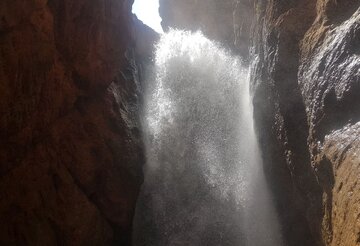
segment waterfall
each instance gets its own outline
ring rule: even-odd
[[[202,245],[206,246],[223,245],[277,246],[282,245],[278,221],[264,177],[260,155],[253,126],[252,108],[250,101],[248,69],[244,66],[239,58],[234,57],[217,43],[209,40],[199,32],[193,33],[185,31],[171,30],[162,36],[156,48],[154,74],[148,81],[146,90],[143,122],[147,161],[144,171],[145,179],[135,212],[133,239],[134,245],[160,246],[164,245]]]

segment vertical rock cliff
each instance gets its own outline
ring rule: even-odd
[[[359,29],[360,25],[360,3],[356,1],[312,1],[257,1],[255,6],[257,10],[253,42],[254,46],[255,67],[253,73],[254,98],[256,121],[264,155],[267,162],[265,168],[277,199],[280,215],[286,225],[294,225],[285,234],[290,238],[309,239],[304,245],[358,245],[360,241],[360,210],[359,192],[360,152],[358,140],[360,136],[358,125],[360,115],[359,86],[360,59],[358,52],[360,45]]]
[[[156,35],[132,17],[131,10],[132,0],[96,0],[92,1],[46,0],[5,0],[0,2],[0,193],[0,245],[111,245],[115,243],[122,245],[130,244],[132,219],[136,201],[142,180],[143,153],[138,120],[139,98],[141,91],[139,80],[140,67],[137,58],[146,55],[135,40],[141,33],[148,32],[148,43],[152,42]]]
[[[157,38],[156,34],[131,15],[132,0],[26,0],[1,0],[0,5],[0,245],[129,245],[135,205],[142,181],[143,150],[138,115],[141,105],[141,79],[151,56],[152,45]],[[360,244],[360,4],[359,0],[181,0],[160,0],[160,13],[163,18],[162,26],[202,31],[210,38],[216,40],[251,63],[252,71],[252,83],[255,122],[264,161],[264,170],[273,194],[286,245],[352,246]]]
[[[360,2],[353,0],[345,1],[318,1],[315,21],[300,43],[301,53],[298,79],[306,109],[309,128],[309,137],[308,141],[312,164],[317,179],[323,190],[322,205],[322,240],[327,245],[360,245],[360,137],[360,38]]]
[[[319,244],[321,208],[321,190],[310,164],[310,156],[307,144],[308,130],[307,116],[297,78],[300,52],[299,43],[315,17],[315,2],[311,0],[306,2],[294,1],[281,2],[277,1],[257,1],[255,7],[257,12],[254,30],[253,45],[254,64],[252,78],[254,94],[254,112],[256,125],[265,163],[264,168],[274,194],[280,218],[282,222],[284,235],[290,245],[315,245]]]
[[[269,1],[261,0],[250,1],[244,0],[213,1],[197,0],[178,1],[162,0],[160,10],[163,20],[163,27],[185,28],[192,30],[200,29],[210,38],[217,40],[245,58],[250,57],[252,69],[252,84],[255,121],[264,161],[264,169],[270,186],[273,192],[285,240],[287,245],[360,245],[360,203],[359,199],[360,155],[359,139],[360,97],[359,80],[360,62],[359,52],[360,46],[360,2],[356,0],[337,1],[333,0],[297,0],[287,1],[273,0]]]

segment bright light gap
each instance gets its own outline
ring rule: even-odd
[[[159,33],[163,33],[163,31],[160,23],[162,19],[159,15],[159,0],[135,0],[133,5],[132,8],[132,12],[145,24],[153,29],[157,32]]]

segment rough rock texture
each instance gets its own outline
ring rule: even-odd
[[[360,161],[358,156],[360,149],[357,140],[360,136],[359,128],[356,124],[360,119],[359,83],[360,59],[359,55],[360,39],[360,21],[359,2],[354,0],[342,1],[323,0],[289,1],[256,1],[257,12],[253,44],[253,55],[255,59],[253,70],[254,104],[257,127],[264,155],[266,172],[275,194],[279,214],[284,226],[284,233],[290,245],[360,245],[359,210],[359,179]]]
[[[142,180],[143,153],[137,116],[140,92],[136,62],[135,26],[142,25],[133,20],[131,12],[132,0],[95,0],[91,1],[51,0],[2,0],[0,7],[0,245],[109,245],[115,243],[126,245],[130,243],[132,219],[136,201]]]
[[[241,53],[244,58],[248,59],[250,40],[250,30],[253,13],[253,0],[245,0],[241,1],[237,0],[227,0],[223,1],[213,0],[160,0],[160,14],[162,18],[162,26],[165,31],[170,27],[195,31],[200,30],[207,36],[212,39],[216,40],[236,52]]]
[[[131,225],[137,196],[142,180],[143,153],[137,116],[141,86],[138,79],[151,55],[149,46],[157,37],[130,14],[132,0],[26,0],[1,0],[0,8],[0,245],[126,245],[130,243]],[[360,2],[356,0],[230,0],[226,1],[204,0],[160,0],[164,28],[173,27],[201,30],[209,37],[218,41],[247,58],[252,35],[252,80],[256,126],[265,162],[264,168],[273,192],[285,240],[287,245],[338,245],[347,246],[360,245],[360,142]]]
[[[318,178],[324,189],[323,202],[324,200],[324,215],[322,219],[322,236],[326,245],[360,245],[360,204],[360,186],[359,182],[360,172],[360,123],[352,125],[350,124],[342,128],[331,133],[326,136],[318,158],[315,163],[319,171]]]
[[[297,78],[299,63],[299,42],[313,22],[315,5],[313,0],[307,1],[269,1],[260,1],[256,3],[257,13],[253,40],[254,44],[253,52],[254,60],[252,76],[252,84],[254,92],[254,116],[264,160],[264,169],[275,196],[275,201],[280,220],[283,226],[283,233],[288,245],[314,245],[319,244],[321,208],[321,189],[312,170],[310,163],[310,156],[307,145],[308,127],[306,112]]]
[[[179,1],[171,0],[162,0],[160,8],[164,28],[171,27],[201,30],[208,36],[221,42],[247,58],[249,48],[252,65],[252,84],[255,121],[264,161],[264,168],[267,178],[272,189],[284,236],[286,245],[342,245],[347,246],[360,245],[360,206],[359,193],[360,149],[358,140],[360,136],[359,128],[360,112],[360,2],[356,0],[291,0],[287,1],[277,0],[238,0],[216,1],[194,0]]]
[[[360,147],[359,143],[360,135],[359,123],[360,119],[360,2],[353,0],[339,1],[317,1],[317,15],[315,21],[300,44],[301,52],[300,66],[298,76],[298,80],[306,109],[309,128],[309,148],[312,160],[312,166],[316,173],[317,178],[323,190],[322,215],[321,221],[322,227],[321,236],[325,245],[360,245]]]

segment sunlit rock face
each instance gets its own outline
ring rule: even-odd
[[[139,26],[132,20],[131,7],[132,2],[123,0],[67,1],[8,0],[0,2],[0,185],[0,245],[96,245],[129,244],[132,220],[137,196],[142,180],[142,147],[137,118],[139,92],[138,69],[136,57],[140,55],[136,49],[134,28]]]
[[[314,24],[307,32],[301,44],[301,56],[298,77],[306,109],[309,126],[309,148],[311,155],[311,163],[315,171],[317,179],[323,190],[323,217],[321,218],[323,242],[327,245],[359,245],[360,241],[360,147],[359,143],[360,135],[359,123],[360,119],[360,2],[348,0],[340,2],[330,1],[318,3],[317,17]]]
[[[290,1],[286,2],[274,1],[269,2],[259,1],[255,4],[258,10],[254,36],[254,54],[256,61],[253,69],[254,105],[260,140],[267,161],[265,168],[277,197],[279,208],[290,207],[289,213],[283,213],[284,224],[295,225],[300,223],[303,227],[288,232],[289,238],[297,238],[301,241],[306,236],[309,241],[298,245],[357,245],[359,241],[359,183],[359,143],[353,139],[358,139],[360,134],[357,124],[360,118],[359,83],[359,74],[360,62],[359,53],[360,3],[356,1],[322,1]],[[292,189],[286,190],[283,186],[287,181],[292,183]],[[292,194],[287,200],[285,194]]]

